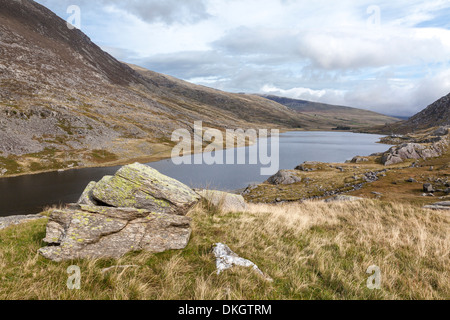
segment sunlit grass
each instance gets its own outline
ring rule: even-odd
[[[12,227],[0,232],[0,299],[448,299],[450,295],[450,243],[449,216],[440,211],[426,211],[409,205],[385,203],[376,201],[328,204],[317,202],[276,206],[268,205],[250,205],[248,211],[243,213],[230,213],[212,212],[202,203],[189,214],[193,219],[193,235],[186,250],[154,254],[142,252],[130,254],[121,259],[85,260],[56,263],[44,259],[37,254],[45,234],[45,220]],[[269,282],[250,270],[239,268],[216,275],[214,258],[211,253],[211,246],[218,242],[225,243],[239,255],[254,262],[275,281]],[[379,266],[382,273],[381,290],[367,289],[367,268],[373,265]],[[67,289],[67,267],[77,265],[81,270],[81,290]],[[132,265],[137,267],[114,268],[103,274],[102,269],[119,265]]]

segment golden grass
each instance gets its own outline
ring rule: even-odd
[[[450,243],[449,216],[446,212],[422,210],[410,205],[389,203],[368,200],[354,203],[333,203],[311,202],[280,205],[250,205],[246,213],[229,213],[211,212],[200,203],[190,214],[193,219],[193,235],[186,250],[154,254],[141,252],[130,254],[121,259],[88,260],[59,263],[50,262],[37,255],[36,250],[43,245],[41,241],[45,233],[45,221],[34,222],[0,231],[0,299],[245,299],[450,299]],[[225,243],[239,255],[256,263],[260,269],[275,280],[269,283],[250,270],[239,268],[229,270],[218,276],[215,271],[215,261],[210,247],[217,242]],[[77,264],[81,270],[81,290],[67,290],[67,267]],[[382,271],[381,290],[368,290],[366,283],[370,275],[366,273],[367,267],[377,265]],[[137,265],[132,268],[114,268],[104,274],[101,269],[118,265]]]

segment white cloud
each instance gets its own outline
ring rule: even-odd
[[[314,90],[307,88],[300,87],[287,90],[268,85],[264,86],[260,89],[259,93],[279,95],[291,98],[332,104],[352,106],[383,113],[390,115],[407,116],[419,112],[431,103],[448,94],[450,86],[450,68],[431,77],[427,77],[413,81],[406,81],[402,79],[374,79],[362,82],[360,85],[356,85],[351,91],[330,89]]]

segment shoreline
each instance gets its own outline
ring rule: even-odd
[[[128,158],[121,160],[116,160],[111,162],[107,162],[95,164],[90,164],[71,168],[59,169],[43,170],[7,175],[0,176],[0,180],[4,179],[13,178],[43,174],[47,173],[66,172],[70,171],[86,169],[105,168],[110,168],[118,166],[123,166],[131,164],[137,162],[146,164],[171,159],[171,152],[173,147],[171,147],[166,150],[153,155]],[[344,132],[358,134],[366,134],[371,135],[386,136],[381,134],[371,133],[365,133],[354,131],[338,131],[310,130],[288,129],[278,129],[281,134],[291,132],[324,132],[333,133]],[[390,145],[383,142],[381,140],[375,143]],[[252,146],[256,142],[245,145],[247,147]],[[197,153],[191,153],[184,155],[186,156],[195,154]],[[226,150],[226,148],[220,148],[219,146],[219,150]]]

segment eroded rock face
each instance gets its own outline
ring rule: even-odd
[[[187,186],[176,180],[166,176],[151,167],[137,163],[121,168],[114,176],[106,176],[92,188],[92,196],[95,200],[107,205],[114,207],[129,207],[148,210],[159,213],[185,215],[190,208],[200,200],[200,196]]]
[[[192,219],[182,216],[157,213],[146,210],[127,208],[116,208],[80,205],[78,209],[73,206],[69,209],[51,211],[50,219],[47,228],[47,234],[44,241],[52,245],[38,250],[43,256],[54,261],[61,261],[88,258],[119,258],[129,252],[144,250],[150,252],[163,252],[167,250],[176,250],[185,248],[188,244],[191,232],[190,223]]]
[[[220,191],[210,190],[200,190],[196,192],[208,201],[215,206],[220,208],[223,212],[238,212],[245,211],[247,208],[246,202],[242,196],[228,193]]]
[[[278,185],[287,185],[301,182],[302,178],[297,175],[294,171],[290,170],[280,170],[278,173],[268,179],[267,182],[271,184]]]

